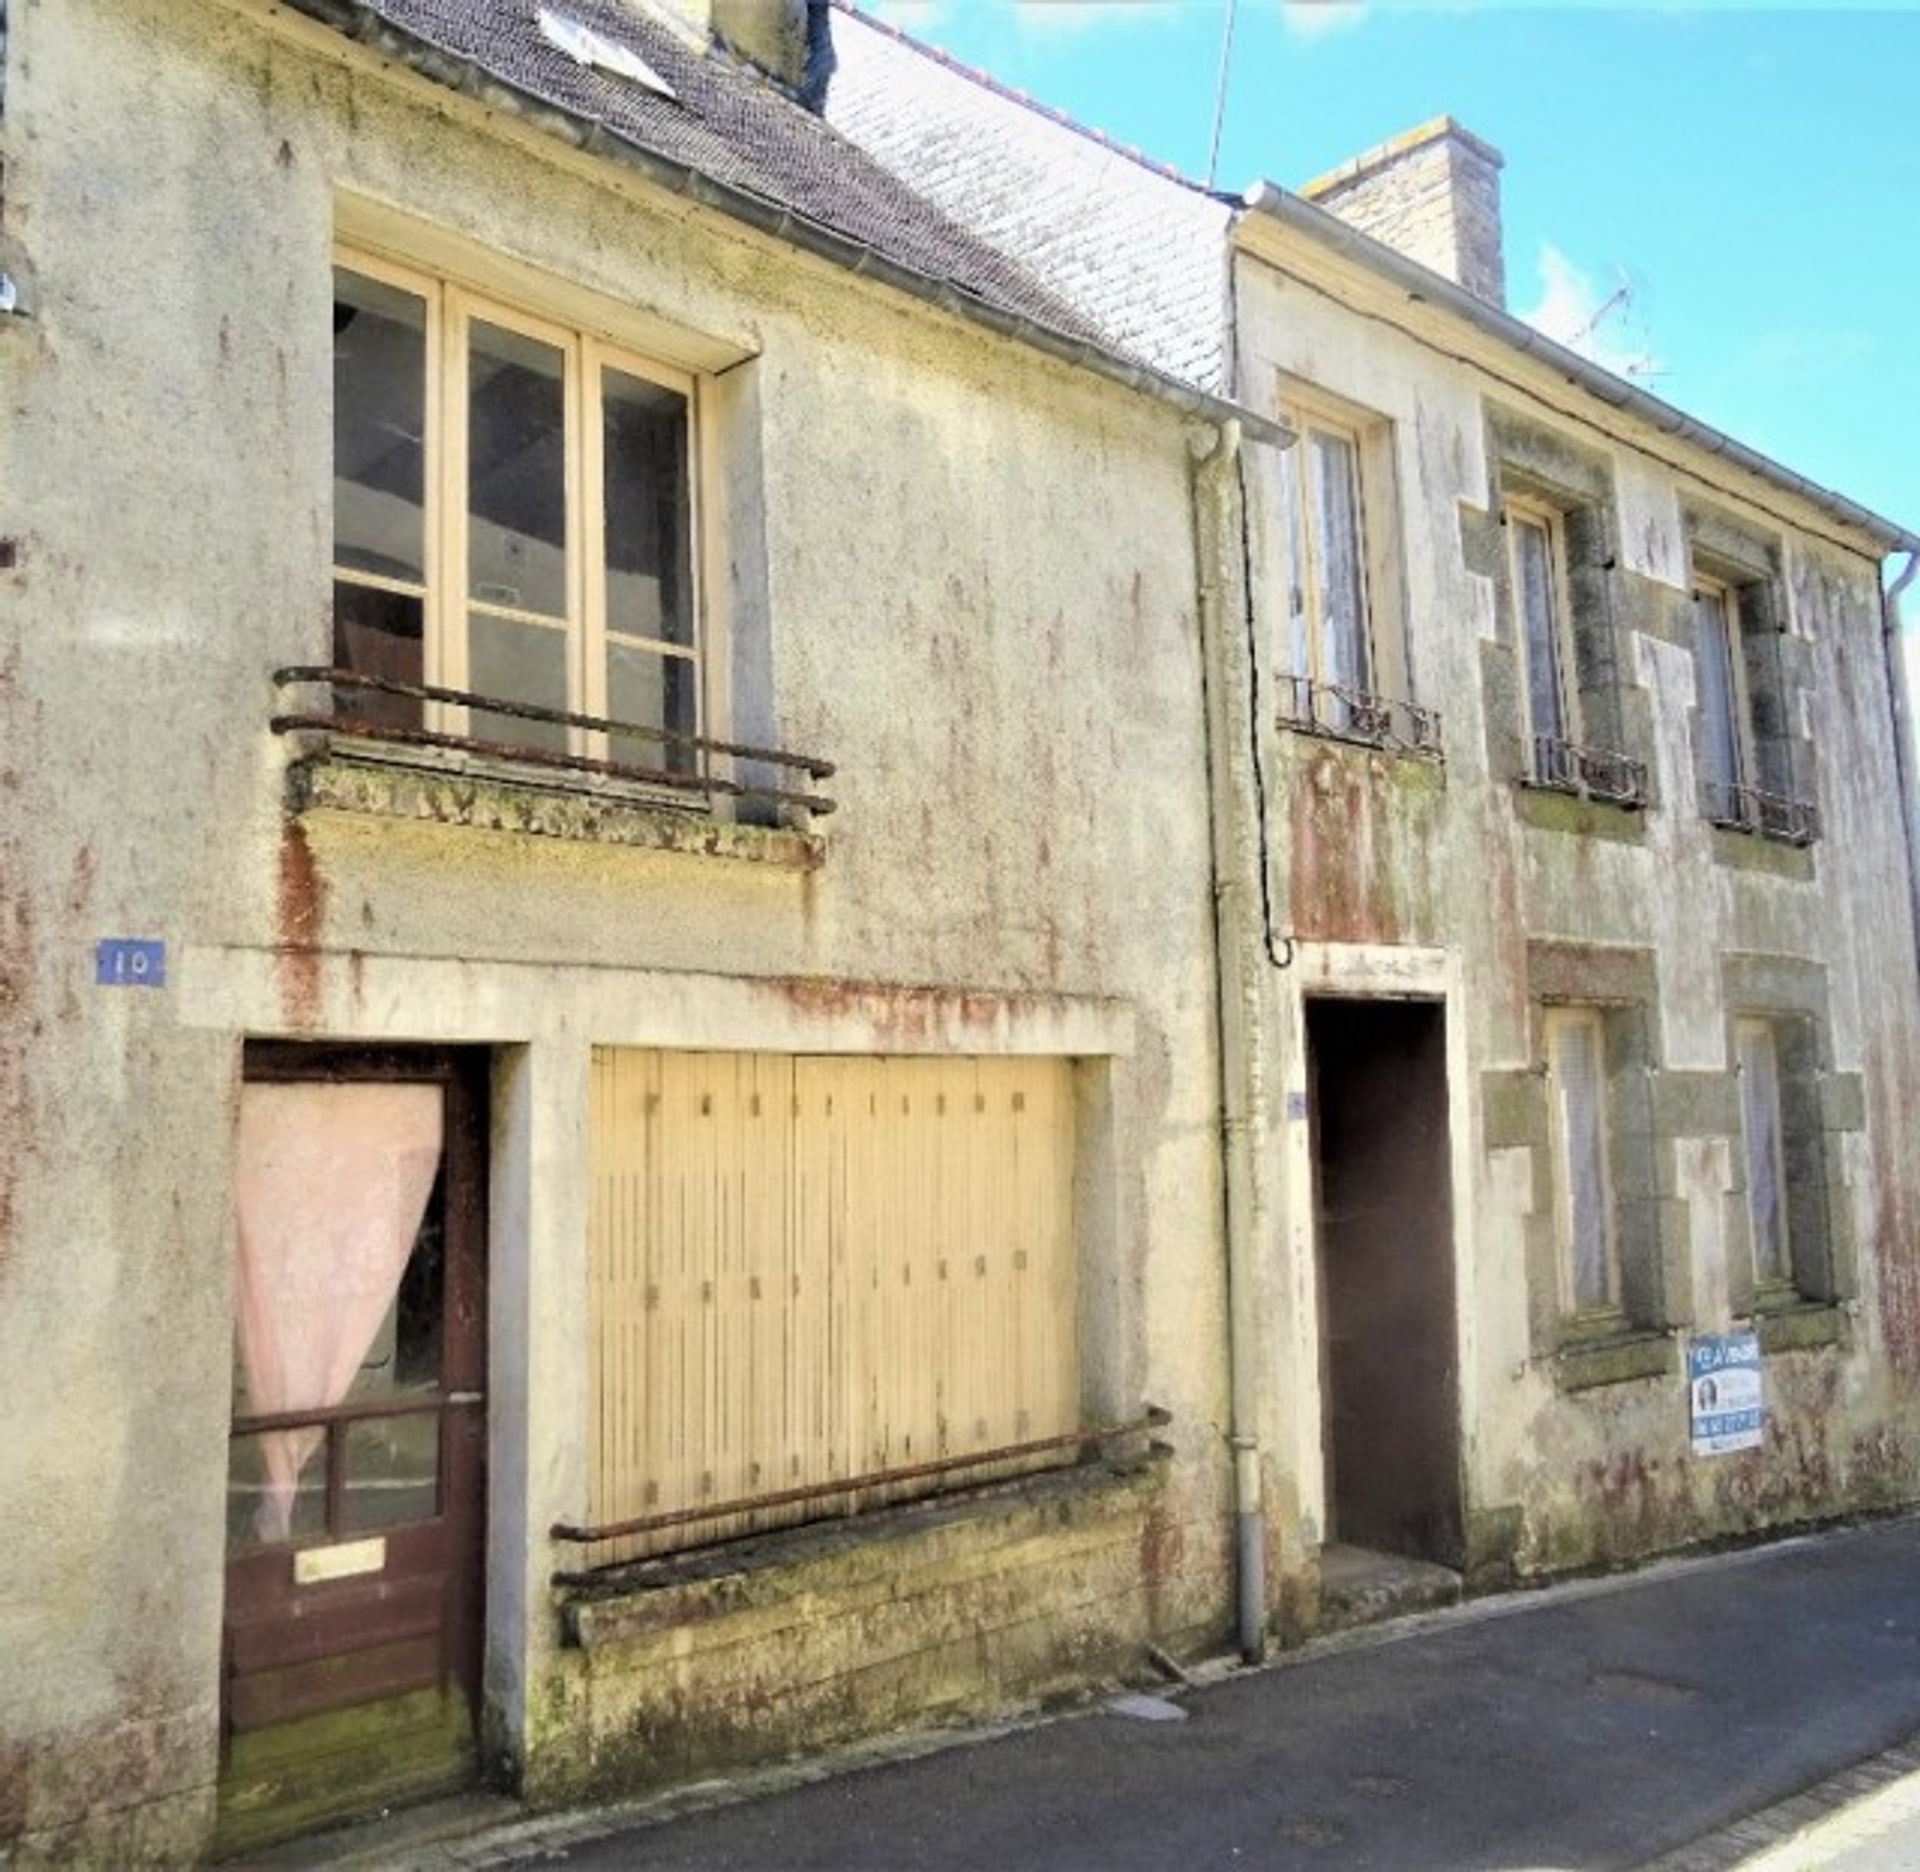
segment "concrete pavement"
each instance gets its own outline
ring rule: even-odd
[[[1537,1594],[1487,1601],[1343,1641],[1177,1695],[1185,1721],[1133,1720],[1102,1709],[673,1818],[631,1811],[538,1820],[388,1861],[435,1869],[558,1860],[594,1872],[986,1872],[1015,1867],[1161,1872],[1165,1868],[1441,1869],[1474,1872],[1638,1867],[1665,1858],[1668,1872],[1709,1872],[1785,1841],[1853,1796],[1816,1786],[1876,1756],[1892,1763],[1863,1787],[1920,1767],[1920,1754],[1885,1756],[1920,1733],[1920,1522],[1909,1519]],[[1920,1845],[1900,1808],[1875,1832],[1839,1842],[1862,1870],[1920,1866]]]

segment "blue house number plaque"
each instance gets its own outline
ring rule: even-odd
[[[164,940],[105,938],[96,943],[96,986],[164,988],[166,977],[166,950]]]

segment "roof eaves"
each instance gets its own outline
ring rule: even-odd
[[[954,281],[921,271],[770,197],[729,182],[627,136],[598,119],[566,108],[510,82],[469,57],[449,51],[387,19],[370,0],[283,0],[289,8],[437,84],[520,119],[561,142],[639,173],[651,182],[855,272],[1207,421],[1237,423],[1248,438],[1284,445],[1293,439],[1289,428],[1249,408],[1194,387],[1114,351],[992,302]]]
[[[1261,181],[1243,196],[1246,212],[1272,219],[1391,279],[1417,297],[1454,313],[1486,334],[1543,363],[1601,401],[1695,447],[1700,448],[1802,500],[1842,524],[1872,537],[1886,551],[1920,552],[1920,535],[1797,473],[1641,389],[1342,220],[1269,181]]]

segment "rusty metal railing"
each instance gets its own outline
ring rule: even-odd
[[[590,1545],[679,1529],[761,1511],[846,1498],[847,1503],[833,1519],[852,1519],[875,1505],[865,1498],[879,1491],[918,1481],[932,1481],[1059,1451],[1073,1451],[1081,1458],[1133,1437],[1143,1436],[1171,1422],[1169,1411],[1149,1405],[1140,1417],[1128,1423],[1096,1427],[822,1482],[602,1524],[555,1523],[548,1532],[556,1543]],[[555,1573],[555,1585],[591,1583],[593,1573]]]
[[[1438,760],[1442,754],[1440,715],[1436,710],[1337,683],[1324,682],[1294,673],[1280,676],[1281,703],[1278,720],[1283,729],[1357,742],[1387,751]]]
[[[1703,779],[1700,787],[1701,811],[1713,824],[1734,830],[1746,831],[1796,846],[1808,846],[1820,836],[1820,818],[1817,806],[1805,800],[1751,786]]]
[[[1645,763],[1613,750],[1580,745],[1555,736],[1534,735],[1531,777],[1533,784],[1633,808],[1644,806],[1647,798],[1647,769]]]
[[[274,671],[273,682],[281,690],[319,687],[326,691],[326,708],[284,709],[270,716],[269,727],[276,734],[309,734],[401,747],[443,750],[566,773],[625,781],[710,805],[716,796],[760,800],[796,807],[819,817],[835,811],[835,801],[809,790],[723,777],[707,769],[712,756],[788,770],[810,782],[828,779],[837,771],[831,762],[807,755],[461,691],[434,684],[412,683],[326,666],[287,666]],[[460,709],[684,751],[698,761],[698,770],[648,765],[387,721],[342,710],[342,692],[369,694]]]

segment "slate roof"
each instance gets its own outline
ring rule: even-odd
[[[1099,327],[1065,298],[1042,285],[1024,264],[973,234],[760,72],[715,47],[694,45],[671,25],[652,16],[642,0],[544,0],[555,11],[630,49],[671,86],[674,98],[663,97],[640,82],[583,65],[543,37],[538,20],[543,0],[293,0],[298,8],[354,37],[374,37],[383,24],[437,52],[470,64],[509,87],[730,187],[751,193],[996,309],[1082,342],[1101,343]]]
[[[825,96],[827,118],[957,221],[1059,286],[1099,328],[1105,341],[1210,394],[1227,394],[1228,229],[1236,206],[1191,181],[837,0],[832,30],[838,65]]]

